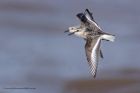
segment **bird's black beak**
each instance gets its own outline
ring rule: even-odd
[[[72,32],[72,33],[67,34],[70,36],[74,34],[76,32]]]
[[[73,35],[75,32],[71,33],[69,33],[68,36]],[[64,30],[64,33],[68,33],[69,31],[70,30],[66,30],[65,32]]]
[[[70,32],[68,31],[70,30],[66,30],[66,31],[63,32],[65,33]]]
[[[76,32],[80,32],[79,31],[78,29],[77,31],[73,32],[67,35],[70,35],[68,36],[75,34]]]

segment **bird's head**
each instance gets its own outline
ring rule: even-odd
[[[72,33],[77,31],[78,29],[75,27],[69,27],[69,32]]]
[[[64,31],[67,32],[71,32],[67,35],[73,35],[74,33],[79,31],[80,30],[76,27],[69,27],[68,30]]]

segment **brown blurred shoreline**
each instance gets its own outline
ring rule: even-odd
[[[123,79],[101,79],[85,80],[87,79],[83,80],[84,79],[80,80],[75,80],[69,81],[67,82],[65,87],[64,88],[64,93],[139,93],[140,91],[140,87],[139,89],[140,84],[140,80],[132,79],[127,79],[123,78],[125,79],[121,78]]]

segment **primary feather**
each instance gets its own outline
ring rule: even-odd
[[[93,38],[88,38],[86,43],[85,48],[87,59],[88,63],[90,67],[91,73],[95,79],[96,75],[97,69],[99,59],[100,51],[100,43],[101,41],[100,36],[96,36]]]

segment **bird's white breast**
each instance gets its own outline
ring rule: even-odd
[[[82,38],[86,38],[87,33],[83,31],[78,31],[80,32],[76,32],[75,35]]]

